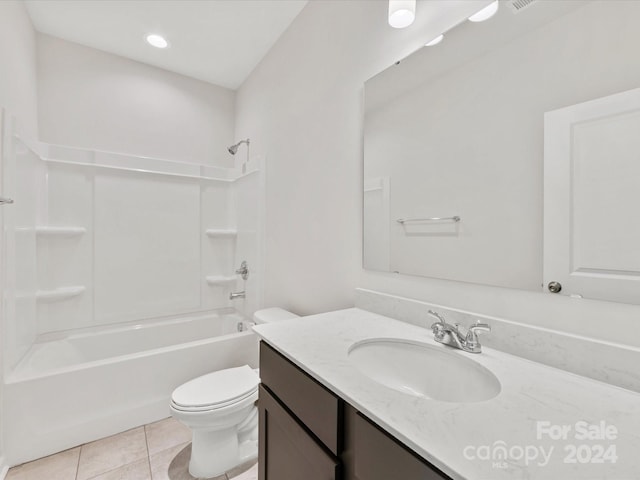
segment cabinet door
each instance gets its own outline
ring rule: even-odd
[[[341,402],[336,396],[264,342],[260,344],[260,375],[262,384],[271,391],[278,400],[310,431],[325,445],[334,456],[338,455],[341,450],[339,429]]]
[[[348,405],[345,409],[345,450],[343,457],[345,464],[345,480],[441,480],[450,478],[431,465],[364,417]]]
[[[259,411],[260,415],[259,434],[259,480],[338,480],[339,462],[324,450],[263,386],[260,386],[259,397]]]

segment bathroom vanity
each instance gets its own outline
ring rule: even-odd
[[[436,343],[430,330],[355,308],[254,327],[261,339],[260,440],[260,480],[341,480],[524,479],[632,479],[640,470],[640,394],[571,374],[490,349],[474,355]],[[442,370],[442,386],[433,381],[434,394],[459,395],[454,401],[437,399],[416,391],[411,393],[392,383],[393,371],[401,378],[408,369],[402,359],[384,356],[373,371],[363,367],[363,360],[353,358],[363,344],[396,344],[444,355],[445,363],[428,361],[407,373],[409,385],[416,373]],[[447,359],[457,357],[477,375],[484,369],[500,383],[479,397],[465,399],[449,387],[462,379],[447,369]]]
[[[433,480],[449,478],[380,428],[342,399],[334,394],[264,342],[261,342],[260,357],[262,384],[259,395],[260,425],[260,478],[266,480],[298,480],[302,478],[310,480],[386,480],[400,477],[404,480]]]

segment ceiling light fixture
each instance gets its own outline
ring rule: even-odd
[[[150,34],[146,36],[146,41],[151,45],[157,48],[163,49],[167,47],[168,43],[166,39],[160,35],[154,34]]]
[[[498,11],[499,5],[498,0],[495,1],[468,18],[469,21],[474,22],[481,22],[487,20],[493,16]]]
[[[433,46],[438,44],[441,43],[444,37],[444,35],[442,34],[438,36],[425,44],[425,46]]]
[[[389,5],[388,22],[391,27],[396,28],[403,28],[407,27],[413,23],[415,19],[416,4],[416,0],[389,0]]]

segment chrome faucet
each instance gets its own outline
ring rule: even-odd
[[[229,299],[232,300],[238,298],[245,298],[245,291],[240,291],[242,292],[231,292],[229,296]]]
[[[431,328],[434,334],[434,338],[437,342],[457,348],[470,353],[481,353],[481,345],[478,340],[478,334],[482,332],[490,332],[491,328],[489,324],[477,322],[468,329],[466,335],[463,334],[458,324],[452,325],[448,323],[443,316],[432,310],[428,310],[428,314],[436,318],[438,321],[432,324]]]

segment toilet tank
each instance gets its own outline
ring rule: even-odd
[[[293,313],[278,307],[273,307],[259,310],[254,313],[253,319],[256,324],[261,324],[279,321],[282,320],[287,320],[295,318],[299,318],[299,316]]]

